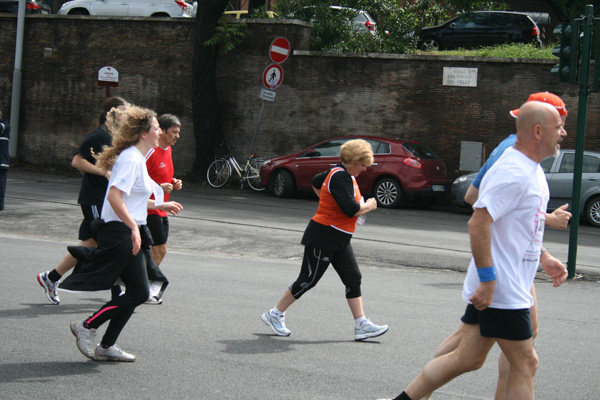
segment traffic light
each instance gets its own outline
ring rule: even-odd
[[[577,83],[577,76],[579,60],[579,50],[580,28],[578,21],[560,24],[553,31],[554,35],[560,38],[560,45],[556,46],[552,51],[553,55],[559,57],[559,64],[554,65],[551,70],[552,73],[558,76],[560,82]]]
[[[594,62],[593,84],[592,88],[592,92],[596,92],[596,93],[600,92],[600,24],[595,25],[593,40],[595,41]]]

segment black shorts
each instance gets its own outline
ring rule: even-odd
[[[80,225],[79,232],[79,240],[84,241],[89,239],[93,239],[97,241],[97,235],[92,231],[91,224],[94,219],[99,219],[101,212],[101,208],[96,205],[80,205],[84,218]]]
[[[147,226],[152,236],[153,245],[155,246],[162,245],[166,244],[168,240],[169,228],[169,224],[168,217],[162,217],[156,214],[149,214],[147,218]]]
[[[485,337],[519,341],[528,339],[533,337],[530,314],[530,309],[520,309],[512,310],[492,308],[488,308],[482,311],[477,310],[471,303],[466,307],[465,314],[460,318],[463,323],[471,325],[479,324],[481,336]]]

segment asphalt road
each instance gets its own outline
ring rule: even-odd
[[[0,399],[236,399],[374,399],[397,394],[431,357],[439,343],[456,327],[464,306],[459,294],[470,254],[466,226],[469,214],[442,206],[425,211],[408,208],[375,211],[352,239],[363,274],[363,291],[366,314],[377,323],[390,325],[390,332],[374,341],[353,342],[353,323],[343,296],[343,288],[334,272],[328,272],[319,285],[291,308],[286,321],[293,334],[288,338],[273,337],[259,316],[275,303],[298,273],[301,254],[300,237],[317,204],[312,198],[278,200],[267,194],[232,188],[222,190],[188,185],[173,197],[186,207],[180,216],[171,218],[170,249],[162,267],[171,281],[162,306],[140,306],[119,339],[119,345],[139,358],[134,364],[101,363],[88,360],[79,353],[67,324],[90,315],[109,297],[108,293],[77,294],[61,293],[62,305],[50,306],[35,280],[35,274],[52,268],[64,254],[65,246],[75,243],[80,214],[76,201],[80,178],[76,176],[47,175],[11,169],[5,211],[0,212],[0,262],[2,297],[0,304]],[[581,226],[578,271],[583,277],[555,289],[541,274],[537,282],[541,330],[535,344],[541,361],[536,380],[537,399],[597,399],[600,386],[596,377],[600,362],[597,345],[600,316],[596,258],[599,231],[589,226]],[[493,399],[498,349],[493,349],[484,368],[459,378],[439,390],[434,399]],[[545,243],[552,253],[566,260],[568,232],[548,231]]]

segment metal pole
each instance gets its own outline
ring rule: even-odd
[[[9,156],[13,158],[17,156],[17,147],[19,132],[19,118],[20,110],[21,88],[22,75],[21,71],[23,48],[23,44],[26,0],[19,0],[18,4],[17,27],[15,55],[15,61],[13,75],[10,119],[11,129],[11,135],[9,145]]]
[[[249,154],[252,155],[254,151],[255,142],[259,128],[261,121],[266,101],[262,99],[262,103],[257,124],[252,141],[250,151],[249,149]]]
[[[575,160],[573,180],[572,205],[571,209],[573,216],[570,226],[570,233],[567,265],[568,269],[568,278],[574,278],[576,270],[576,265],[580,209],[581,186],[583,157],[585,138],[587,106],[587,99],[589,91],[588,86],[592,26],[594,18],[593,13],[593,5],[586,5],[583,23],[582,64],[581,63],[579,86],[579,96]]]

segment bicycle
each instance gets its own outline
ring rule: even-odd
[[[222,152],[209,166],[206,175],[208,183],[215,188],[219,188],[225,185],[228,181],[232,174],[232,168],[236,172],[240,179],[241,186],[243,186],[245,181],[254,191],[261,191],[266,190],[264,186],[260,184],[260,169],[264,163],[264,159],[257,158],[253,155],[247,155],[246,164],[242,167],[230,151],[237,146],[230,147],[223,143],[217,149],[216,153]],[[220,151],[222,147],[225,151]]]

